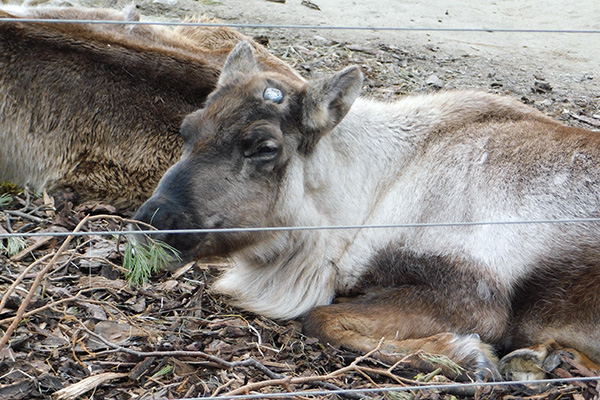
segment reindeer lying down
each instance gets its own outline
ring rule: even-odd
[[[133,7],[123,13],[107,9],[61,8],[2,6],[0,10],[0,181],[8,180],[37,191],[59,192],[68,188],[75,190],[81,200],[101,200],[109,202],[121,209],[136,209],[151,195],[162,175],[181,155],[181,141],[178,130],[185,115],[199,108],[215,86],[222,66],[231,49],[241,40],[250,40],[232,29],[188,26],[173,28],[143,25],[74,24],[7,22],[1,18],[67,19],[137,21],[140,17]],[[254,43],[263,67],[277,70],[292,79],[302,80],[292,69]]]
[[[233,50],[206,105],[186,118],[181,129],[184,144],[182,157],[165,175],[151,198],[139,209],[135,217],[160,229],[361,225],[599,218],[600,205],[600,134],[563,125],[514,100],[474,91],[462,91],[410,96],[389,104],[358,97],[363,78],[357,66],[305,84],[260,67],[249,45],[242,43]],[[303,318],[305,334],[320,338],[324,342],[361,351],[373,350],[383,336],[382,358],[393,360],[418,350],[446,355],[480,378],[500,379],[495,357],[525,346],[538,346],[510,353],[500,364],[506,378],[538,377],[540,371],[519,370],[522,361],[535,356],[540,364],[559,345],[584,353],[591,367],[600,361],[600,222],[560,224],[514,224],[294,231],[155,235],[180,250],[184,260],[213,255],[230,255],[233,264],[216,283],[214,290],[227,295],[242,308],[276,319]],[[332,304],[338,295],[351,298]]]

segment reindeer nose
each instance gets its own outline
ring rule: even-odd
[[[151,230],[150,225],[159,230],[174,229],[180,228],[175,222],[178,217],[178,211],[172,207],[172,203],[166,199],[153,197],[141,206],[133,218],[141,223],[133,223],[129,225],[129,230],[134,231],[140,230],[147,231]],[[167,249],[168,258],[167,265],[163,267],[168,270],[175,270],[189,260],[183,258],[181,252],[185,250],[187,246],[182,246],[182,242],[178,239],[183,235],[175,235],[162,232],[147,234],[131,234],[127,237],[134,246],[142,246],[148,248],[153,248],[159,242],[168,243],[173,249]]]
[[[158,230],[173,230],[192,229],[198,226],[193,223],[194,218],[189,209],[187,209],[179,202],[164,196],[154,196],[145,202],[135,214],[133,218],[138,221],[151,225]],[[157,232],[150,235],[151,239],[164,242],[172,246],[179,251],[184,252],[190,250],[197,245],[198,237],[192,234],[169,233]],[[145,230],[149,230],[149,228],[138,223],[135,229]]]
[[[169,202],[167,202],[163,199],[153,197],[144,203],[137,211],[133,217],[136,220],[149,225],[159,230],[171,229],[175,227],[174,221],[175,217],[169,209]],[[134,230],[140,230],[147,231],[151,229],[149,226],[142,224],[132,224],[130,227]],[[163,233],[158,233],[150,235],[153,240],[166,241],[167,235]],[[136,236],[134,241],[143,243],[147,240],[141,238],[141,234]]]
[[[162,197],[152,197],[141,206],[135,214],[133,218],[139,221],[153,226],[158,229],[173,229],[176,225],[176,218],[174,210],[172,210],[173,203]]]

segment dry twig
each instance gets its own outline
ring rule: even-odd
[[[120,379],[129,375],[125,373],[106,372],[91,376],[58,391],[53,394],[59,400],[73,400],[78,398],[85,393],[111,380]]]
[[[10,295],[14,292],[17,287],[34,267],[51,257],[56,253],[49,253],[31,264],[19,275],[7,290],[2,297],[0,301],[0,311],[3,310]]]
[[[245,366],[253,367],[259,370],[270,378],[275,379],[282,379],[283,375],[274,372],[259,362],[255,359],[251,358],[241,361],[229,362],[217,357],[201,351],[186,351],[182,350],[168,351],[155,351],[149,352],[139,351],[120,346],[109,341],[89,329],[84,325],[80,323],[81,328],[87,333],[114,350],[133,355],[140,358],[153,357],[184,357],[201,358],[211,362],[224,369],[231,369],[236,367]]]
[[[50,261],[39,273],[31,286],[27,295],[18,309],[15,317],[11,325],[7,329],[5,333],[0,340],[0,351],[5,346],[14,331],[22,319],[26,309],[30,303],[32,299],[48,271],[55,265],[59,257],[65,250],[74,237],[73,235],[69,235],[58,250],[56,252]],[[92,218],[86,215],[73,230],[73,233],[77,232]]]
[[[16,316],[12,318],[12,323],[7,329],[5,333],[0,339],[0,351],[5,346],[14,331],[25,315],[25,311],[46,275],[54,266],[57,262],[59,258],[66,249],[75,236],[73,235],[68,235],[63,243],[57,251],[53,254],[52,258],[48,263],[37,275],[29,290],[27,295],[19,307]],[[88,222],[104,219],[111,219],[122,223],[135,222],[132,220],[111,215],[101,215],[91,216],[87,215],[80,221],[71,233],[79,232]],[[24,271],[17,280],[20,281],[36,263],[34,263]],[[3,296],[2,303],[6,302],[5,298],[8,298],[8,292]],[[52,255],[48,255],[37,261],[37,263],[50,257]]]
[[[282,386],[303,384],[320,382],[333,379],[341,375],[358,369],[357,365],[364,360],[370,357],[375,353],[379,351],[383,341],[383,339],[375,349],[357,358],[349,365],[325,375],[317,375],[301,377],[284,377],[247,384],[239,388],[224,394],[223,397],[225,397],[248,393],[255,390],[270,386]]]

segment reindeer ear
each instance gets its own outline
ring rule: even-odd
[[[306,95],[303,101],[303,124],[308,131],[319,132],[323,134],[333,129],[345,116],[358,96],[361,88],[363,79],[360,69],[356,66],[351,66],[335,74],[335,75],[322,78],[309,82]]]
[[[232,78],[237,72],[244,73],[251,73],[259,70],[258,64],[253,54],[252,45],[245,41],[238,43],[228,56],[226,60],[218,82],[219,85],[222,85]]]

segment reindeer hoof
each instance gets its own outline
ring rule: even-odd
[[[481,382],[488,381],[502,381],[502,376],[497,367],[497,359],[493,353],[491,346],[481,341],[479,334],[469,334],[471,335],[458,336],[454,339],[453,343],[460,344],[457,348],[457,355],[461,355],[466,358],[463,362],[466,366],[468,371],[466,375],[471,379]]]

